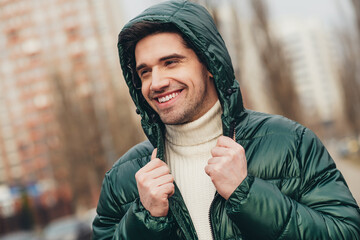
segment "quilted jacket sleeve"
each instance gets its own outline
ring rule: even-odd
[[[251,239],[349,239],[353,240],[360,239],[360,213],[359,208],[352,196],[341,174],[337,169],[332,159],[318,138],[309,130],[304,130],[301,142],[298,148],[297,157],[301,168],[301,183],[297,190],[299,198],[295,200],[283,194],[278,187],[271,183],[256,177],[248,176],[233,193],[226,203],[226,210],[229,216],[237,225],[246,238]]]
[[[171,216],[163,217],[152,217],[148,211],[143,207],[138,197],[135,201],[128,203],[129,206],[125,213],[122,209],[126,209],[125,204],[122,205],[118,203],[119,199],[113,197],[114,193],[112,189],[112,185],[111,178],[107,175],[104,180],[100,197],[97,209],[97,215],[93,223],[93,240],[108,239],[129,239],[127,240],[136,239],[169,239],[169,235],[174,222]]]

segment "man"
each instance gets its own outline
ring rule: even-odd
[[[118,45],[121,65],[131,95],[141,117],[143,129],[149,140],[137,145],[120,158],[105,176],[94,222],[94,239],[360,239],[360,211],[343,178],[323,145],[309,129],[280,116],[273,116],[244,109],[239,86],[235,79],[230,57],[211,17],[203,7],[187,1],[170,1],[153,6],[128,23],[120,33]]]

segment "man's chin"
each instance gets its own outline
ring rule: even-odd
[[[186,119],[183,118],[185,117],[179,116],[174,116],[164,115],[160,115],[160,118],[163,123],[167,125],[179,125],[187,123]]]

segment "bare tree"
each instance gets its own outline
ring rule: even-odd
[[[360,134],[360,0],[351,0],[350,2],[353,6],[355,17],[353,28],[345,30],[340,31],[338,35],[340,39],[341,45],[342,55],[341,62],[339,68],[339,74],[340,82],[342,87],[344,100],[344,108],[346,117],[349,127],[350,132],[356,135]]]
[[[259,52],[259,56],[266,75],[266,85],[269,90],[269,95],[275,109],[275,113],[283,115],[297,121],[301,121],[301,108],[297,92],[294,85],[291,63],[287,60],[281,43],[273,34],[270,28],[269,19],[269,12],[266,3],[262,0],[251,0],[251,4],[255,19],[253,31],[254,40]]]
[[[75,79],[66,79],[58,74],[54,74],[53,83],[55,120],[57,127],[57,134],[59,137],[58,146],[52,149],[52,154],[54,173],[55,178],[60,185],[70,188],[72,199],[73,209],[75,210],[82,206],[86,208],[91,207],[96,203],[105,172],[109,169],[114,162],[131,147],[142,140],[141,127],[139,128],[130,115],[129,103],[128,99],[115,94],[115,89],[106,96],[108,104],[103,105],[95,104],[95,100],[94,93],[91,89],[91,84],[88,90],[82,91],[81,84]],[[111,139],[103,139],[109,136],[103,134],[103,126],[108,126]],[[113,154],[108,154],[109,145]],[[90,77],[84,79],[90,80]]]
[[[107,123],[110,129],[114,150],[115,155],[118,157],[122,155],[133,146],[141,141],[142,141],[146,138],[140,125],[140,117],[136,123],[135,120],[131,115],[133,114],[129,111],[135,111],[129,106],[134,104],[129,101],[126,94],[128,92],[121,94],[114,92],[113,93],[110,99],[111,99],[111,103],[107,108],[106,112],[108,123]],[[111,88],[115,91],[115,87]]]
[[[108,167],[101,139],[101,134],[99,129],[91,93],[83,95],[77,94],[75,81],[66,81],[58,75],[53,78],[55,94],[55,110],[56,120],[58,127],[58,134],[60,137],[60,142],[59,147],[54,150],[55,159],[58,159],[54,164],[54,172],[58,182],[62,182],[70,186],[73,198],[73,206],[75,210],[79,206],[91,207],[94,192],[94,186],[100,187],[105,172]]]
[[[358,0],[351,0],[352,5],[355,13],[355,22],[357,30],[358,40],[360,40],[360,1]]]

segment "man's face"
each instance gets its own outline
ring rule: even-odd
[[[141,91],[146,100],[149,104],[159,115],[164,124],[181,124],[194,121],[199,118],[204,114],[214,105],[218,98],[211,73],[206,68],[199,60],[196,54],[192,49],[185,47],[184,41],[180,35],[176,33],[157,33],[146,37],[140,40],[135,47],[136,70],[141,80],[142,84]]]

